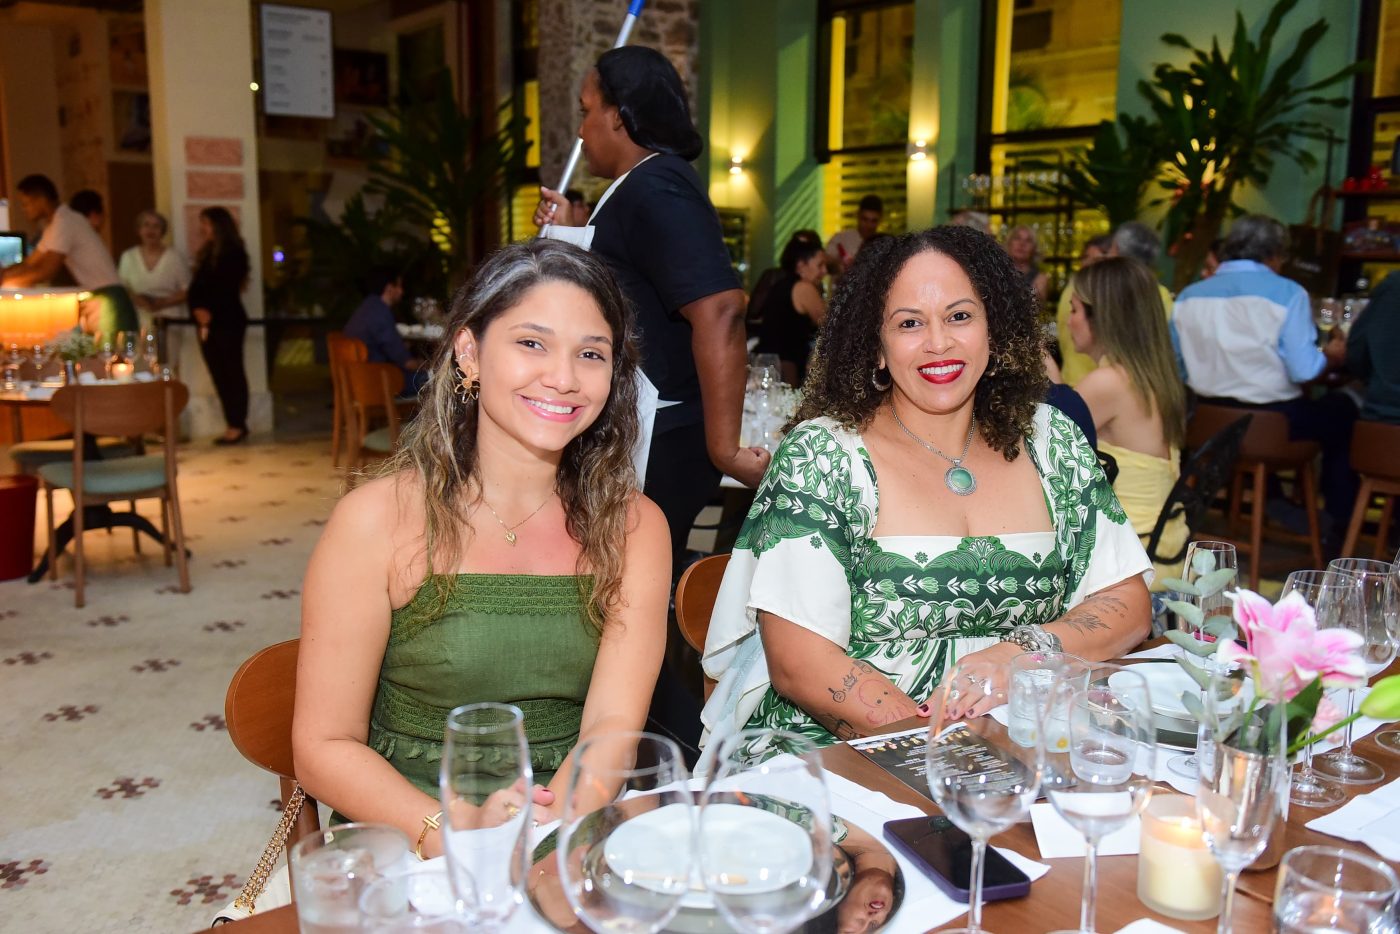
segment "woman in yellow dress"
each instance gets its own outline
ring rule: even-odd
[[[1069,328],[1076,350],[1094,358],[1099,366],[1082,378],[1076,388],[1090,408],[1098,435],[1098,449],[1114,457],[1120,469],[1113,488],[1135,531],[1146,541],[1153,529],[1165,501],[1179,475],[1179,457],[1185,434],[1185,389],[1178,374],[1156,278],[1148,267],[1128,257],[1112,257],[1080,270],[1074,281]],[[1189,530],[1179,515],[1165,529],[1158,546],[1158,554],[1176,554],[1185,542]],[[1177,568],[1158,568],[1158,579],[1175,574]]]

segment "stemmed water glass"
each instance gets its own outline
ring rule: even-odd
[[[1205,717],[1212,725],[1210,736],[1200,750],[1196,808],[1205,841],[1224,875],[1222,906],[1219,917],[1218,934],[1230,934],[1235,892],[1239,874],[1265,850],[1280,809],[1281,793],[1289,776],[1285,749],[1284,718],[1277,718],[1276,735],[1260,738],[1257,733],[1269,728],[1269,720],[1253,720],[1236,728],[1222,727],[1225,722],[1238,722],[1245,702],[1243,681],[1218,673],[1212,675],[1204,700]],[[1253,751],[1240,741],[1231,742],[1231,735],[1246,731],[1256,733],[1253,745],[1270,751]]]
[[[657,932],[673,918],[691,888],[694,857],[694,814],[687,772],[679,747],[671,739],[647,733],[628,731],[602,734],[582,742],[574,751],[557,839],[557,868],[567,900],[575,915],[594,931]]]
[[[1386,587],[1393,566],[1385,562],[1364,559],[1345,558],[1332,561],[1328,569],[1352,575],[1360,584],[1360,612],[1346,616],[1339,621],[1341,626],[1362,636],[1361,655],[1366,668],[1368,680],[1387,668],[1395,656],[1396,647],[1386,627]],[[1318,756],[1313,764],[1316,771],[1329,778],[1347,784],[1375,784],[1385,777],[1384,768],[1354,753],[1352,746],[1352,724],[1347,724],[1341,749]],[[1348,715],[1355,710],[1355,688],[1348,691]]]
[[[142,343],[142,357],[148,371],[153,374],[157,373],[159,362],[158,335],[154,330],[148,329],[144,335]]]
[[[1059,814],[1084,836],[1087,845],[1080,922],[1074,934],[1092,934],[1095,930],[1097,847],[1104,836],[1124,826],[1143,810],[1151,796],[1156,752],[1156,735],[1147,680],[1129,666],[1105,665],[1095,668],[1095,681],[1086,688],[1062,682],[1051,704],[1051,718],[1063,717],[1067,725],[1068,747],[1061,753],[1052,745],[1047,751],[1047,766],[1041,787]]]
[[[117,354],[114,343],[109,335],[101,335],[98,356],[103,366],[103,379],[112,379],[112,366]]]
[[[1273,909],[1274,929],[1281,932],[1331,931],[1340,934],[1369,934],[1393,930],[1393,913],[1400,884],[1394,870],[1384,862],[1370,856],[1331,846],[1302,846],[1289,851],[1283,858],[1277,877]]]
[[[702,797],[698,823],[699,873],[724,919],[736,930],[756,934],[779,934],[793,930],[819,911],[825,902],[832,870],[833,852],[829,798],[818,750],[809,740],[787,731],[742,730],[727,737],[719,749],[712,775]]]
[[[528,863],[533,773],[523,727],[523,713],[512,705],[480,703],[455,708],[447,717],[440,776],[443,809],[441,832],[448,870],[458,906],[475,931],[498,931],[504,928],[522,901]]]
[[[1215,541],[1200,541],[1189,544],[1184,560],[1181,579],[1194,586],[1208,575],[1226,571],[1238,572],[1238,559],[1236,547],[1232,543]],[[1200,609],[1204,623],[1218,616],[1231,617],[1231,602],[1222,590],[1210,596],[1199,597],[1189,594],[1179,594],[1183,599]],[[1168,769],[1182,777],[1194,780],[1199,770],[1198,754],[1173,756],[1167,763]],[[1203,724],[1198,727],[1198,748],[1210,737],[1207,729]],[[1214,655],[1194,660],[1197,664],[1208,668],[1216,663]],[[1198,631],[1197,638],[1203,638],[1204,634]]]
[[[1305,570],[1290,573],[1284,582],[1280,597],[1297,592],[1314,612],[1318,628],[1342,628],[1346,619],[1355,618],[1360,612],[1360,588],[1354,577],[1335,571]],[[1303,806],[1318,808],[1340,804],[1345,795],[1338,786],[1317,774],[1313,767],[1313,744],[1309,744],[1304,751],[1304,759],[1294,771],[1290,791],[1290,801]]]
[[[1012,742],[990,716],[964,720],[962,716],[971,699],[983,696],[982,666],[959,664],[949,670],[931,698],[930,735],[926,758],[926,774],[931,796],[950,820],[973,839],[968,924],[959,934],[981,933],[982,894],[985,854],[990,836],[1006,831],[1026,817],[1038,794],[1045,765],[1045,730],[1038,726],[1027,746]]]
[[[1400,552],[1397,552],[1395,560],[1392,564],[1390,573],[1387,578],[1384,615],[1386,629],[1393,643],[1400,647]],[[1400,753],[1400,730],[1391,730],[1378,734],[1375,739],[1378,745],[1392,752]]]

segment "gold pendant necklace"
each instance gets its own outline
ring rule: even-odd
[[[523,519],[512,526],[508,526],[485,499],[483,495],[479,497],[481,502],[486,506],[498,523],[505,531],[505,539],[509,544],[514,545],[517,539],[514,529],[518,528],[523,525],[536,515],[555,495],[552,489],[550,494],[539,506]]]

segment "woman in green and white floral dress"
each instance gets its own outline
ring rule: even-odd
[[[928,712],[922,704],[954,661],[978,661],[980,691],[967,692],[960,715],[977,716],[1004,702],[1008,662],[1027,648],[1058,647],[1093,661],[1117,657],[1148,635],[1150,564],[1080,430],[1059,411],[1039,403],[1046,389],[1035,300],[994,240],[969,228],[943,227],[871,244],[840,284],[820,336],[796,424],[775,454],[736,544],[713,614],[704,656],[705,671],[720,682],[704,712],[708,736],[750,726],[789,729],[822,744],[881,732],[892,721]]]

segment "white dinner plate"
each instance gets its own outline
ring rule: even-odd
[[[1182,693],[1199,694],[1200,688],[1193,678],[1178,664],[1174,662],[1139,663],[1129,668],[1134,673],[1141,674],[1147,682],[1153,711],[1168,718],[1194,722],[1194,717],[1181,701]],[[1124,672],[1115,672],[1108,678],[1110,687],[1124,688]],[[1252,685],[1247,679],[1238,698],[1233,703],[1253,697]]]

